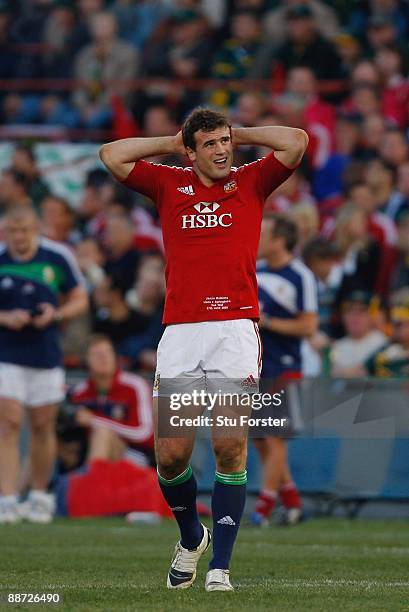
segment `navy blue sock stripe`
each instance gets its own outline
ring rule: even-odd
[[[196,505],[197,487],[196,480],[189,465],[188,471],[183,472],[182,478],[177,477],[169,481],[158,475],[159,485],[166,501],[170,507],[179,526],[181,537],[181,543],[184,548],[193,549],[197,547],[203,536],[203,529],[199,520]],[[185,479],[187,474],[190,474],[187,479]]]
[[[246,496],[246,484],[229,484],[218,479],[215,482],[212,499],[213,531],[213,557],[209,565],[209,569],[228,569],[244,508]]]

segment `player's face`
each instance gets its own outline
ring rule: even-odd
[[[274,221],[271,219],[265,218],[267,219],[263,219],[261,226],[260,240],[259,244],[258,255],[259,258],[266,258],[270,255],[271,251],[274,246],[273,232],[274,226]]]
[[[195,133],[196,151],[187,147],[187,153],[195,168],[206,178],[215,181],[225,178],[230,174],[233,157],[233,150],[230,131],[227,126],[208,132],[199,131]]]
[[[112,346],[110,343],[101,341],[91,346],[88,351],[87,356],[87,363],[91,376],[112,376],[116,369],[116,356]]]
[[[38,232],[38,226],[36,220],[31,215],[26,217],[23,217],[19,219],[10,219],[6,221],[5,230],[6,242],[11,252],[18,257],[24,257],[31,254],[36,244]]]

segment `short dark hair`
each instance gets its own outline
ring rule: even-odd
[[[27,155],[28,158],[33,162],[35,162],[35,158],[34,151],[32,147],[21,143],[18,143],[15,148],[15,152],[21,152]]]
[[[273,231],[273,237],[277,238],[281,237],[284,238],[285,242],[286,249],[290,252],[294,250],[297,244],[298,240],[298,230],[297,226],[294,221],[285,216],[281,214],[273,214],[269,217],[273,220],[274,224]]]
[[[207,132],[211,132],[218,128],[227,127],[231,130],[231,127],[225,114],[211,109],[200,107],[193,110],[187,117],[182,126],[182,137],[184,145],[192,150],[196,150],[195,133],[199,131]]]
[[[51,193],[47,193],[49,194],[45,195],[40,204],[40,208],[46,200],[53,200],[57,202],[61,205],[64,210],[65,213],[69,215],[73,218],[75,217],[75,214],[73,209],[65,198],[61,196]]]
[[[311,261],[319,259],[320,260],[329,260],[336,259],[339,254],[336,245],[332,242],[323,238],[317,237],[319,238],[314,238],[307,242],[303,250],[302,255],[304,262],[308,265]]]
[[[11,176],[16,184],[20,185],[28,193],[30,186],[30,181],[28,177],[23,173],[13,167],[9,167],[3,170],[3,174]]]
[[[87,341],[86,350],[87,353],[93,346],[102,343],[108,343],[114,350],[114,345],[111,339],[108,335],[101,333],[93,333],[95,334],[91,334]]]

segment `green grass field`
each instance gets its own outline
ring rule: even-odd
[[[240,532],[232,566],[232,581],[236,587],[235,593],[206,593],[203,587],[207,560],[202,560],[195,585],[186,591],[170,592],[165,587],[166,574],[177,534],[174,523],[166,522],[158,527],[129,525],[119,519],[70,521],[61,519],[49,526],[24,525],[0,527],[0,583],[3,596],[7,592],[59,592],[65,601],[55,609],[78,611],[106,610],[133,611],[198,611],[249,610],[291,611],[378,610],[395,612],[409,609],[409,524],[403,521],[372,521],[329,519],[310,520],[294,528],[272,528],[260,530],[243,526]],[[3,603],[1,609],[43,610],[56,607],[38,605],[10,606]]]

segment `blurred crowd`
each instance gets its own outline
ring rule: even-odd
[[[345,1],[300,0],[76,0],[0,0],[0,79],[30,79],[34,86],[22,92],[11,86],[0,91],[1,123],[112,129],[112,136],[157,136],[175,134],[186,113],[196,104],[208,104],[225,109],[235,126],[279,124],[303,127],[310,136],[310,146],[300,168],[266,202],[266,214],[273,211],[292,217],[299,229],[297,253],[315,273],[319,289],[320,332],[305,344],[306,375],[364,376],[403,377],[409,376],[409,158],[408,151],[409,103],[409,2],[394,0]],[[161,318],[164,296],[164,264],[161,232],[153,203],[115,183],[102,169],[89,171],[83,192],[75,208],[48,189],[46,177],[40,175],[32,147],[19,143],[0,179],[0,207],[33,202],[41,217],[43,234],[70,245],[86,278],[92,306],[91,314],[66,326],[63,339],[67,365],[81,365],[87,338],[92,331],[109,335],[126,365],[149,372],[155,370],[155,350],[162,331]],[[33,84],[43,79],[77,79],[77,87],[66,90],[39,91]],[[236,151],[236,165],[253,161],[267,152],[249,146]],[[263,79],[263,87],[245,87],[246,78]],[[220,79],[199,89],[191,79]],[[169,156],[162,163],[185,165],[187,160]],[[133,88],[132,78],[146,78],[143,87]],[[161,76],[170,81],[148,81]]]

